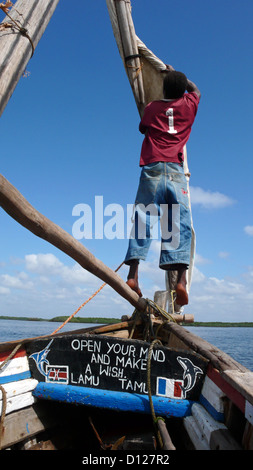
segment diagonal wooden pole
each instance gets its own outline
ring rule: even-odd
[[[121,279],[119,275],[108,267],[91,253],[78,241],[68,233],[40,213],[34,208],[30,204],[14,186],[0,174],[0,206],[13,218],[23,226],[36,235],[50,243],[72,258],[84,268],[102,280],[109,285],[124,298],[140,311],[144,311],[147,305],[147,301],[139,296]]]
[[[31,57],[49,22],[57,6],[59,0],[17,0],[9,12],[0,25],[0,116],[1,116],[11,96]]]

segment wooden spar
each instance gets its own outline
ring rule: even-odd
[[[33,53],[33,48],[35,49],[45,30],[55,10],[59,0],[18,0],[8,14],[1,24],[12,23],[14,27],[2,27],[0,30],[0,115],[2,114],[11,96]],[[10,17],[23,28],[27,29],[27,35],[22,34],[15,24],[11,21]]]
[[[124,298],[140,311],[146,310],[147,303],[144,299],[139,297],[114,271],[109,268],[102,262],[94,257],[82,244],[61,228],[40,213],[35,209],[29,203],[16,188],[0,174],[0,205],[9,215],[26,228],[37,236],[47,241],[65,253],[72,258],[84,268],[108,284]]]
[[[135,31],[130,10],[130,4],[125,2],[125,0],[117,0],[115,3],[115,7],[117,14],[117,16],[123,49],[124,56],[122,58],[129,80],[139,112],[142,113],[144,109],[144,92],[142,80],[141,75],[139,72],[141,70],[141,66],[137,44]]]
[[[175,446],[174,445],[169,434],[165,423],[162,419],[158,419],[157,422],[157,426],[161,435],[163,443],[163,450],[176,450]]]

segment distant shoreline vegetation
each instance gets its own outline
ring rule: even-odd
[[[75,317],[70,320],[70,323],[94,323],[96,324],[101,323],[105,324],[106,323],[110,324],[113,323],[118,323],[122,321],[120,319],[112,318],[89,317],[83,318],[79,317]],[[44,322],[42,321],[51,322],[65,322],[68,318],[68,316],[60,316],[52,318],[46,319],[34,317],[20,317],[4,316],[0,316],[0,320],[8,320],[29,321],[37,321]]]
[[[207,327],[253,327],[253,322],[196,322],[192,323],[182,324],[185,326],[202,327],[200,326]],[[91,317],[84,318],[82,317],[75,317],[70,320],[71,323],[84,323],[105,324],[109,324],[118,323],[122,320],[115,318]],[[62,322],[62,323],[66,321],[68,317],[66,316],[58,316],[51,319],[45,319],[34,317],[20,317],[4,316],[0,316],[0,320],[8,320],[31,321],[37,321],[58,322]]]

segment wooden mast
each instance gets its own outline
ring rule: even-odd
[[[27,65],[52,16],[55,10],[59,0],[18,0],[2,22],[0,30],[0,117],[3,112],[15,88]],[[8,23],[8,27],[4,26]]]

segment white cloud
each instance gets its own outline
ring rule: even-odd
[[[249,268],[248,272],[234,278],[231,277],[222,279],[215,277],[210,277],[206,276],[194,266],[193,278],[190,293],[190,304],[185,308],[184,312],[194,314],[195,321],[229,321],[233,322],[238,321],[252,321],[253,316],[252,299],[253,301],[252,283],[253,277],[250,277],[253,271]]]
[[[253,236],[253,226],[248,226],[250,225],[244,227],[245,234],[246,233],[248,235]]]
[[[211,263],[211,260],[208,259],[203,257],[203,256],[197,253],[195,255],[195,264],[198,265],[202,265]]]
[[[30,289],[33,287],[33,283],[27,279],[27,278],[26,274],[21,272],[16,276],[12,276],[8,274],[4,274],[0,276],[0,281],[1,285],[10,289]]]
[[[244,287],[241,283],[233,281],[223,279],[219,279],[214,277],[210,277],[209,279],[209,283],[205,287],[207,291],[211,291],[217,293],[215,294],[234,295],[239,294],[244,291]]]
[[[253,310],[252,306],[253,294],[252,284],[253,278],[253,267],[249,268],[248,272],[237,277],[232,277],[220,278],[206,275],[198,268],[202,265],[207,265],[209,260],[204,258],[200,254],[196,258],[197,263],[194,265],[192,281],[189,297],[189,305],[184,308],[184,313],[189,313],[194,315],[195,321],[229,321],[233,322],[238,321],[252,321],[253,315]],[[157,257],[152,257],[152,252],[149,260],[141,264],[139,279],[144,297],[152,298],[156,290],[165,290],[164,272],[158,268],[158,262]]]
[[[11,291],[9,290],[11,289],[1,286],[0,287],[0,295],[3,295],[10,294]]]
[[[219,252],[218,256],[223,259],[227,259],[230,255],[230,253],[228,252],[223,251]]]
[[[192,205],[199,205],[207,209],[215,209],[222,208],[230,206],[236,202],[229,197],[219,192],[213,192],[209,190],[205,190],[199,187],[190,187],[190,196]]]
[[[63,267],[63,265],[58,259],[55,255],[49,253],[47,254],[30,254],[25,256],[26,268],[28,271],[39,274],[43,275],[46,274],[52,275],[53,274],[58,274],[61,270]]]
[[[0,277],[1,314],[11,315],[32,316],[46,318],[61,315],[70,315],[86,300],[98,289],[103,282],[76,263],[68,266],[59,260],[55,255],[50,253],[46,254],[30,254],[25,256],[22,263],[25,269],[17,273],[17,267],[10,264],[8,268],[9,272],[5,271]],[[101,316],[101,311],[106,317],[106,312],[101,308],[96,307],[101,301],[101,296],[97,296],[89,305],[89,310],[86,308],[83,314],[88,312],[89,316]]]
[[[1,314],[32,316],[47,318],[59,315],[70,315],[100,287],[103,282],[76,264],[69,267],[52,254],[27,255],[23,261],[26,269],[19,272],[10,272],[0,275]],[[252,321],[253,283],[253,268],[249,267],[248,272],[237,278],[226,278],[222,279],[202,273],[199,267],[206,264],[210,261],[198,254],[194,268],[189,300],[189,305],[184,308],[184,313],[190,313],[194,315],[196,321]],[[132,315],[134,309],[131,305],[110,287],[106,286],[96,297],[78,312],[77,316],[100,316],[120,318],[122,314]],[[140,264],[139,279],[144,298],[153,299],[155,290],[165,290],[165,272],[159,268],[159,242],[154,242],[147,261]],[[119,272],[120,277],[124,280],[127,276],[128,269],[125,265]],[[9,269],[17,269],[9,265]]]
[[[63,264],[55,255],[49,253],[47,254],[30,254],[25,256],[26,269],[30,272],[40,275],[41,281],[46,284],[52,276],[56,276],[61,279],[62,283],[67,285],[80,284],[84,284],[88,282],[92,284],[98,279],[86,270],[76,263],[70,267]]]
[[[194,266],[193,270],[192,283],[196,283],[203,282],[206,278],[204,274],[195,266]]]
[[[87,283],[92,284],[96,284],[97,282],[97,278],[90,273],[79,265],[80,264],[76,264],[71,267],[65,266],[61,269],[61,276],[63,281],[67,284],[84,284],[86,285]],[[102,282],[101,279],[100,282]]]

